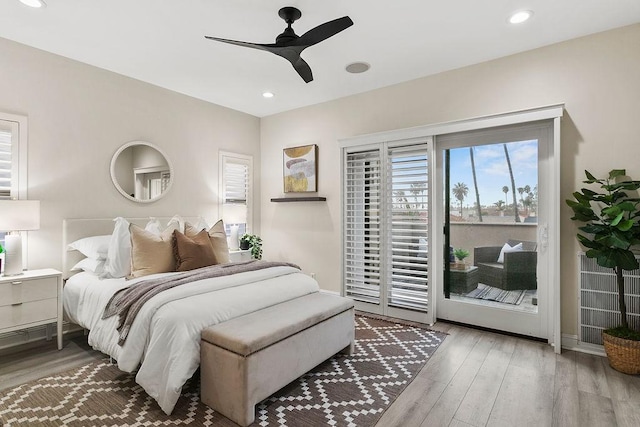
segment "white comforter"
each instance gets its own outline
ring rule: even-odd
[[[133,323],[127,339],[122,347],[118,346],[117,316],[102,320],[102,313],[109,299],[117,290],[130,286],[140,280],[109,279],[99,280],[89,273],[80,273],[69,279],[65,285],[64,300],[65,310],[72,321],[90,330],[88,341],[92,347],[117,359],[119,369],[130,373],[140,366],[135,379],[158,403],[165,413],[171,413],[181,393],[182,387],[198,368],[200,356],[200,335],[203,328],[319,290],[317,282],[296,269],[289,267],[274,267],[267,269],[199,281],[162,292],[151,299],[143,307]]]

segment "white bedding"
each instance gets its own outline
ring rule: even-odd
[[[89,330],[88,342],[94,348],[116,359],[121,370],[131,372],[139,367],[136,380],[158,403],[165,413],[171,413],[181,393],[182,386],[193,374],[199,366],[201,331],[206,327],[301,296],[318,291],[318,283],[295,268],[288,267],[274,267],[266,269],[204,280],[167,290],[155,296],[145,304],[133,323],[127,339],[122,347],[118,346],[117,316],[102,320],[102,314],[109,299],[116,291],[144,279],[99,279],[93,275],[85,272],[74,275],[66,282],[64,290],[64,303],[65,311],[71,320]],[[162,275],[152,275],[145,278],[157,277]]]

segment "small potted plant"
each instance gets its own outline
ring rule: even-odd
[[[240,247],[242,250],[246,250],[250,249],[251,251],[252,258],[260,260],[262,257],[262,241],[260,237],[256,235],[246,233],[241,236],[240,241]]]
[[[454,269],[465,270],[466,268],[466,264],[463,259],[467,258],[470,254],[470,252],[462,248],[458,248],[453,251],[455,257],[459,262],[455,263]]]
[[[640,266],[631,248],[640,243],[640,198],[632,197],[626,192],[636,192],[640,187],[640,181],[619,179],[626,176],[626,170],[614,170],[609,171],[608,179],[598,179],[586,170],[586,184],[598,184],[602,192],[584,188],[579,192],[573,192],[574,200],[565,200],[574,212],[572,219],[586,224],[578,228],[584,234],[578,233],[577,237],[581,244],[587,248],[586,257],[595,258],[598,265],[612,269],[615,271],[620,315],[620,325],[603,331],[602,335],[605,350],[611,367],[621,372],[629,374],[640,374],[640,333],[630,327],[626,310],[624,270],[637,270]]]

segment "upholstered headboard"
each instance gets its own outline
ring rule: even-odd
[[[62,243],[63,279],[67,279],[74,274],[70,269],[85,256],[76,250],[69,250],[68,245],[78,239],[91,236],[106,235],[112,234],[114,227],[114,223],[113,218],[100,218],[88,219],[80,218],[78,219],[64,219],[63,224]],[[143,218],[125,218],[131,223],[144,227],[149,221],[151,217]],[[197,223],[198,217],[182,217],[186,222]],[[155,217],[164,225],[173,217]]]

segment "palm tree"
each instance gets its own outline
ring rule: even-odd
[[[523,187],[518,187],[517,190],[520,196],[520,201],[524,208],[523,196],[524,190],[524,188]]]
[[[530,203],[527,204],[527,216],[529,215],[529,211],[531,207],[532,203],[531,204],[532,200],[531,188],[529,185],[525,185],[524,189],[522,190],[526,193]]]
[[[503,144],[503,146],[508,167],[511,181],[513,199],[514,211],[515,221],[516,223],[520,222],[516,197],[516,190],[514,178],[512,168],[508,151],[506,144]]]
[[[412,183],[409,190],[410,194],[414,197],[415,205],[416,210],[424,208],[424,189],[423,184],[417,183]]]
[[[399,190],[392,192],[395,197],[395,203],[401,206],[407,210],[411,210],[411,206],[410,206],[404,190]]]
[[[459,200],[460,204],[460,216],[462,216],[462,206],[464,198],[468,195],[469,190],[466,184],[464,183],[459,182],[454,185],[452,192],[457,200]]]
[[[503,185],[502,190],[505,194],[505,206],[508,205],[507,200],[507,194],[509,191],[509,190],[508,186],[504,186]]]
[[[494,203],[494,204],[498,210],[498,211],[502,211],[504,208],[504,201],[500,200]]]
[[[523,200],[523,204],[526,208],[528,213],[531,207],[533,202],[533,196],[530,192],[527,197]]]
[[[476,204],[478,216],[478,221],[482,223],[482,212],[480,203],[480,199],[478,190],[478,186],[476,176],[475,164],[474,159],[473,147],[469,147],[472,171],[473,178],[476,197]]]

